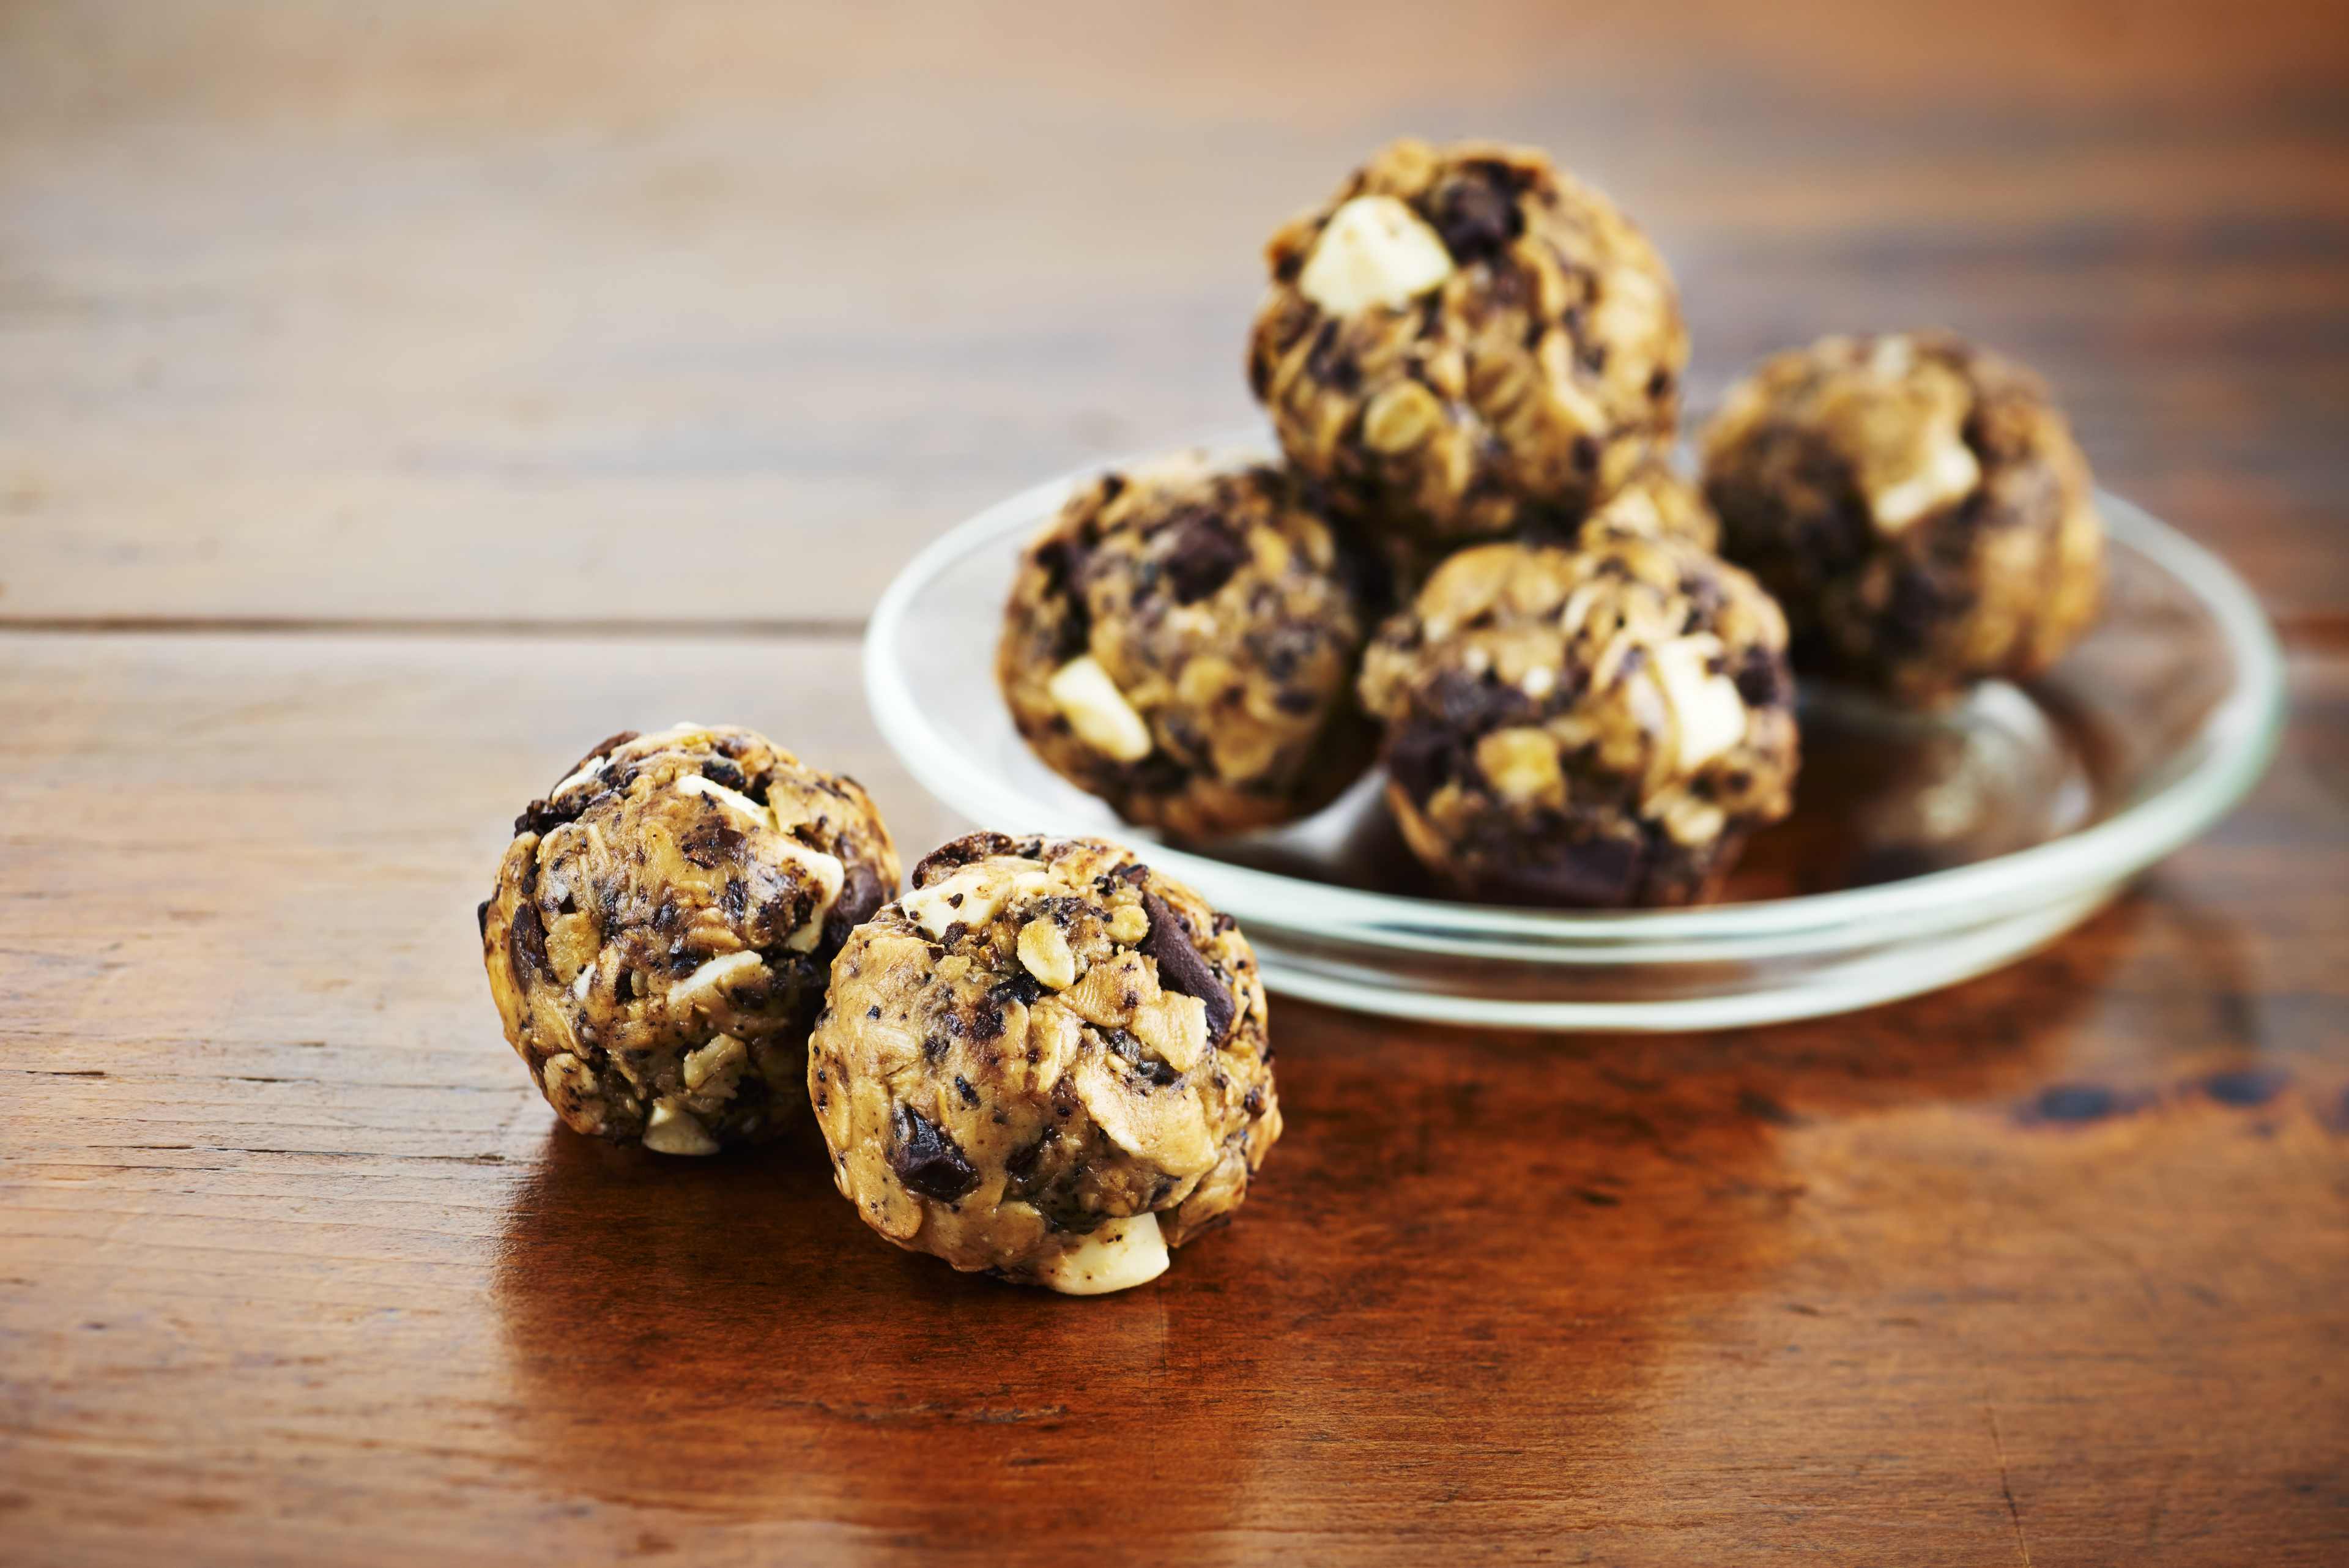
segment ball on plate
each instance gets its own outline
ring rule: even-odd
[[[1248,357],[1250,379],[1292,463],[1325,485],[1333,506],[1364,528],[1439,544],[1499,536],[1536,515],[1577,520],[1672,441],[1688,341],[1671,277],[1649,241],[1607,198],[1561,173],[1539,151],[1471,141],[1440,148],[1405,139],[1381,151],[1319,209],[1289,223],[1268,244],[1272,287],[1255,322]]]
[[[1374,734],[1354,701],[1351,679],[1367,628],[1362,578],[1289,477],[1269,466],[1216,467],[1195,456],[1103,474],[1079,490],[1024,555],[1007,607],[998,654],[998,678],[1019,732],[1046,763],[1133,822],[1197,839],[1282,823],[1323,805],[1369,766]]]
[[[485,965],[506,1036],[562,1120],[575,1130],[673,1154],[704,1154],[773,1137],[806,1116],[806,1038],[821,1005],[830,962],[853,928],[896,889],[900,870],[887,833],[865,792],[851,778],[813,769],[747,729],[685,725],[654,735],[622,732],[600,744],[521,815],[480,919]]]
[[[1470,547],[1448,559],[1371,643],[1361,680],[1364,703],[1387,724],[1388,798],[1406,843],[1442,884],[1466,898],[1592,907],[1685,904],[1709,895],[1754,829],[1787,815],[1798,753],[1784,618],[1748,575],[1676,538],[1601,528],[1577,548],[1512,542]]]
[[[1166,1267],[1167,1251],[1232,1218],[1280,1128],[1262,986],[1246,938],[1193,891],[1111,843],[975,835],[947,845],[916,867],[913,889],[854,930],[834,963],[828,1005],[812,1037],[809,1087],[841,1189],[884,1238],[956,1266],[1072,1293],[1098,1293],[1143,1282]]]
[[[1772,358],[1733,390],[1702,436],[1705,491],[1723,523],[1724,553],[1752,570],[1781,601],[1794,630],[1796,664],[1870,685],[1909,703],[1938,704],[1985,678],[2025,679],[2048,668],[2094,618],[2101,585],[2102,536],[2086,462],[2043,382],[2024,369],[1948,334],[1834,337]]]

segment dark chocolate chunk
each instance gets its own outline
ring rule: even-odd
[[[485,899],[477,906],[477,923],[481,936],[485,938],[488,915],[492,900]]]
[[[1178,604],[1190,605],[1211,596],[1225,585],[1250,557],[1247,544],[1218,517],[1199,513],[1182,521],[1172,531],[1174,542],[1163,566]]]
[[[640,737],[640,732],[627,730],[614,733],[596,744],[565,774],[566,778]]]
[[[947,876],[959,867],[991,857],[1028,853],[1019,842],[1001,833],[978,832],[952,841],[931,852],[915,866],[911,885],[918,889]]]
[[[1192,944],[1188,931],[1175,912],[1155,893],[1144,890],[1142,901],[1151,927],[1139,950],[1155,961],[1161,983],[1166,988],[1201,1000],[1205,1005],[1210,1045],[1219,1042],[1235,1017],[1235,1003],[1209,964]]]
[[[1637,881],[1642,857],[1640,845],[1630,839],[1595,837],[1570,842],[1547,857],[1527,860],[1511,868],[1507,875],[1512,889],[1557,904],[1597,908],[1619,907],[1629,902]]]
[[[526,977],[533,970],[543,973],[553,973],[546,946],[546,934],[541,915],[533,901],[525,900],[519,904],[508,930],[508,943],[510,959],[518,979]]]
[[[999,1003],[1016,1002],[1024,1006],[1033,1006],[1042,996],[1042,987],[1034,978],[1023,971],[1013,974],[992,987],[988,993],[990,1000]]]
[[[904,1184],[912,1190],[939,1201],[954,1203],[970,1193],[978,1186],[980,1176],[952,1137],[924,1116],[901,1104],[895,1108],[893,1122],[893,1146],[888,1155],[889,1164]]]
[[[868,920],[886,899],[877,874],[861,861],[848,861],[843,885],[824,925],[823,940],[825,947],[836,949],[854,928]]]
[[[1390,777],[1416,803],[1423,804],[1446,782],[1457,775],[1468,753],[1459,732],[1450,726],[1412,720],[1396,728],[1389,736],[1383,757]]]
[[[725,809],[712,802],[710,812],[678,839],[679,851],[687,860],[697,866],[713,869],[740,856],[745,843],[745,835],[725,815]]]
[[[517,837],[526,833],[544,836],[555,827],[574,821],[582,813],[590,800],[590,791],[577,791],[565,804],[558,805],[543,799],[533,801],[513,822],[513,833]]]
[[[1787,680],[1782,660],[1767,648],[1756,646],[1748,649],[1740,663],[1734,680],[1741,698],[1750,708],[1760,709],[1780,704],[1788,699]]]

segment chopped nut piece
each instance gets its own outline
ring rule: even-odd
[[[720,1146],[697,1116],[665,1101],[655,1105],[641,1138],[646,1147],[660,1153],[681,1156],[706,1156],[717,1153]]]
[[[720,1033],[707,1045],[684,1056],[681,1075],[688,1090],[698,1093],[708,1086],[723,1088],[714,1097],[722,1098],[732,1091],[731,1078],[738,1077],[749,1056],[742,1040]]]
[[[1155,1214],[1147,1212],[1107,1222],[1068,1251],[1055,1254],[1041,1267],[1040,1282],[1059,1293],[1074,1295],[1111,1293],[1144,1283],[1161,1275],[1169,1265],[1169,1252]]]
[[[718,1001],[727,988],[764,969],[764,961],[756,951],[740,951],[709,960],[668,989],[667,1006],[674,1012],[681,1012],[697,1007],[706,1009]]]
[[[1148,727],[1125,699],[1102,665],[1088,654],[1063,665],[1047,684],[1051,699],[1081,741],[1104,754],[1122,762],[1136,762],[1150,753],[1153,743]]]
[[[1025,968],[1041,983],[1054,991],[1063,990],[1074,982],[1077,972],[1076,961],[1064,934],[1050,919],[1038,918],[1021,928],[1017,943],[1018,955]]]
[[[1524,728],[1497,731],[1476,742],[1476,763],[1493,787],[1509,801],[1525,804],[1544,800],[1562,802],[1565,787],[1556,740],[1542,730]]]

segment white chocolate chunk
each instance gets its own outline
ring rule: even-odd
[[[1148,729],[1101,664],[1088,654],[1066,664],[1049,680],[1046,690],[1080,740],[1092,748],[1119,762],[1135,762],[1149,754],[1154,744]]]
[[[607,766],[608,756],[598,756],[562,781],[549,794],[548,800],[558,798],[573,788],[599,777]]]
[[[1712,672],[1707,666],[1723,652],[1722,642],[1713,635],[1700,633],[1671,639],[1655,646],[1651,652],[1657,679],[1675,721],[1677,769],[1683,777],[1741,742],[1745,732],[1748,712],[1733,680],[1724,674]]]
[[[710,959],[668,989],[667,1002],[670,1011],[679,1012],[719,998],[726,987],[760,971],[764,963],[759,952],[747,950]]]
[[[776,823],[771,807],[762,805],[739,792],[699,774],[687,774],[675,779],[675,787],[682,793],[702,795],[711,799],[745,818],[755,826],[771,828]]]
[[[947,877],[905,894],[900,907],[915,923],[935,939],[939,938],[957,921],[974,928],[991,920],[1012,894],[1019,890],[1028,877],[1006,876],[1001,864],[984,862],[962,867]],[[1019,864],[1042,871],[1035,863],[1024,861]]]
[[[719,1146],[694,1114],[664,1102],[656,1104],[650,1115],[642,1139],[645,1147],[659,1153],[685,1156],[707,1156],[718,1153]]]
[[[1030,921],[1021,928],[1017,940],[1017,951],[1021,963],[1037,981],[1053,991],[1063,990],[1076,980],[1076,961],[1064,934],[1051,919],[1040,918]]]
[[[1109,1220],[1073,1247],[1050,1258],[1040,1268],[1040,1282],[1057,1292],[1076,1296],[1109,1293],[1147,1282],[1165,1272],[1170,1257],[1155,1216],[1146,1212],[1128,1219]]]
[[[1342,317],[1374,306],[1400,307],[1443,283],[1455,269],[1442,239],[1402,202],[1388,195],[1364,195],[1345,202],[1329,219],[1298,277],[1299,292],[1324,310]]]
[[[1946,439],[1936,442],[1921,468],[1901,481],[1877,491],[1869,497],[1871,511],[1880,530],[1897,534],[1938,507],[1968,495],[1981,480],[1980,463],[1972,452],[1961,440]]]

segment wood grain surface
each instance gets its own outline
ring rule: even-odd
[[[1243,7],[189,4],[0,5],[0,1563],[958,1563],[2325,1564],[2349,1561],[2349,15],[2339,5],[1464,5]],[[1614,189],[1666,244],[1689,296],[1702,398],[1763,350],[1831,327],[1946,321],[2033,358],[2065,391],[2105,483],[2183,524],[2253,579],[2287,635],[2294,711],[2281,759],[2240,811],[2049,951],[1943,994],[1813,1024],[1672,1038],[1547,1037],[1397,1025],[1276,1000],[1286,1135],[1241,1220],[1128,1296],[1067,1302],[963,1278],[871,1239],[805,1151],[692,1165],[563,1133],[497,1034],[471,925],[512,812],[599,734],[685,717],[749,723],[864,780],[912,853],[958,829],[891,761],[855,696],[856,626],[905,554],[957,515],[1060,467],[1249,417],[1237,364],[1263,232],[1399,130],[1541,140]]]

